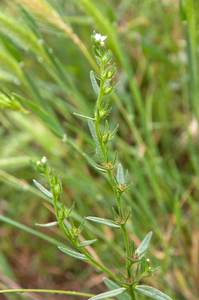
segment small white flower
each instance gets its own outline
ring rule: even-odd
[[[37,161],[36,164],[38,165],[42,162],[39,161]]]
[[[150,262],[150,259],[146,259],[146,261]]]
[[[46,161],[46,157],[44,155],[43,158],[41,160],[42,163],[45,163]]]
[[[94,35],[95,40],[101,42],[99,43],[103,43],[101,44],[103,47],[104,43],[104,40],[108,37],[106,36],[102,36],[101,34],[97,33]]]

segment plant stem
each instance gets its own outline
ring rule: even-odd
[[[77,292],[71,291],[52,290],[38,289],[9,289],[7,290],[0,290],[0,293],[12,293],[16,292],[21,293],[28,293],[32,292],[41,293],[45,293],[60,294],[64,294],[78,296],[87,297],[91,297],[95,295],[90,294]]]
[[[117,204],[121,222],[123,221],[124,215],[121,200],[121,194],[118,193],[115,187],[113,176],[110,170],[106,170],[115,196],[117,201]],[[109,160],[108,154],[106,148],[103,143],[101,137],[99,130],[99,123],[100,119],[98,116],[95,121],[95,128],[100,147],[103,153],[106,164],[107,162],[108,164]],[[124,239],[127,257],[130,257],[130,250],[128,236],[126,227],[125,223],[122,227],[122,228]],[[101,79],[100,86],[100,90],[96,105],[96,111],[99,110],[100,112],[100,107],[101,101],[103,97],[103,83],[104,85],[103,79]],[[126,264],[127,278],[131,280],[131,263],[127,259]],[[103,77],[104,67],[104,65],[102,59],[100,59],[101,63],[101,78]]]
[[[129,291],[129,293],[131,297],[132,300],[136,300],[136,297],[133,289],[132,287]]]

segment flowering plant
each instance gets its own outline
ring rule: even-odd
[[[119,126],[117,125],[115,129],[111,130],[107,119],[108,114],[112,111],[108,101],[103,101],[105,96],[115,91],[117,87],[113,79],[116,70],[115,65],[111,65],[112,52],[106,49],[105,41],[107,37],[95,32],[91,37],[93,45],[93,51],[97,62],[100,68],[100,75],[91,70],[90,75],[91,83],[97,97],[93,117],[82,115],[75,113],[75,115],[88,120],[88,125],[93,139],[96,145],[96,151],[98,158],[98,162],[93,161],[89,156],[84,153],[83,155],[88,162],[96,171],[105,173],[108,177],[114,193],[117,205],[117,209],[113,208],[114,220],[109,220],[91,216],[84,217],[83,222],[76,229],[73,219],[73,215],[74,203],[71,208],[67,209],[62,198],[62,185],[60,177],[50,167],[45,157],[35,163],[31,162],[34,169],[47,179],[50,185],[50,191],[45,188],[35,180],[33,181],[40,191],[53,201],[56,218],[54,222],[46,224],[38,224],[36,225],[48,227],[58,225],[70,243],[78,250],[74,251],[64,247],[57,247],[63,252],[68,255],[86,262],[91,262],[105,272],[111,279],[104,278],[104,282],[109,291],[89,298],[95,300],[115,297],[126,300],[136,299],[136,294],[141,294],[157,300],[171,300],[171,298],[153,287],[145,285],[140,285],[141,280],[147,277],[151,277],[159,268],[151,268],[150,264],[150,260],[146,258],[146,253],[149,247],[152,236],[152,232],[148,233],[138,248],[136,250],[134,241],[129,241],[126,225],[131,214],[131,210],[125,215],[122,204],[122,194],[132,187],[132,183],[128,184],[128,170],[124,173],[122,165],[117,163],[117,151],[113,158],[108,151],[107,145],[117,132]],[[97,239],[80,242],[79,237],[84,227],[86,221],[102,224],[121,231],[123,235],[126,252],[124,256],[126,260],[126,274],[113,272],[92,257],[87,251],[85,247],[96,242]],[[105,118],[105,127],[102,134],[100,128],[100,122]],[[114,172],[117,167],[117,173]]]

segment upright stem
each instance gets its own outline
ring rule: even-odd
[[[112,186],[113,191],[116,198],[117,202],[118,209],[121,222],[123,221],[124,215],[121,200],[121,196],[116,190],[114,181],[113,176],[110,170],[107,170],[107,173]],[[96,116],[95,125],[96,134],[99,142],[100,147],[103,153],[105,161],[107,164],[109,161],[108,154],[106,148],[103,143],[101,137],[99,130],[99,124],[100,118]],[[128,236],[126,227],[125,223],[122,227],[126,251],[126,256],[130,258],[130,250]],[[101,80],[100,85],[100,90],[96,105],[96,110],[100,110],[100,107],[101,101],[103,97],[103,86],[104,82],[102,78]],[[131,279],[131,265],[128,259],[126,262],[127,279]],[[104,67],[102,59],[100,59],[101,63],[101,78],[103,77]],[[132,293],[134,293],[133,290]]]

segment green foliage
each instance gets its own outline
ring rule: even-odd
[[[99,240],[89,246],[108,269],[114,270],[113,275],[119,274],[119,280],[125,283],[127,274],[124,260],[133,268],[133,276],[138,279],[141,271],[145,272],[148,262],[143,258],[135,260],[136,251],[147,232],[154,231],[150,250],[145,255],[150,258],[152,266],[163,266],[153,280],[146,278],[159,268],[149,267],[143,278],[143,285],[153,285],[175,299],[196,300],[198,296],[197,245],[199,207],[198,202],[198,80],[197,29],[199,22],[197,1],[181,0],[177,8],[174,1],[93,1],[15,0],[1,2],[0,25],[0,76],[1,84],[0,107],[0,138],[1,222],[0,247],[10,266],[10,272],[1,272],[19,284],[28,286],[39,273],[44,285],[47,281],[51,287],[71,290],[71,282],[82,286],[82,276],[87,275],[88,282],[84,282],[84,289],[90,290],[89,280],[90,268],[86,269],[61,254],[54,245],[66,246],[63,235],[59,236],[59,227],[30,229],[37,223],[56,224],[62,221],[64,236],[70,239],[77,237],[80,224],[84,226],[77,242]],[[28,158],[35,161],[45,155],[59,175],[54,193],[58,197],[57,206],[59,222],[50,212],[53,200],[32,185],[32,178],[52,195],[50,183],[45,186],[45,176],[39,179],[38,172],[33,174]],[[88,221],[83,222],[85,215],[111,219],[111,206],[114,206],[113,222],[122,227],[124,223],[133,242],[129,244],[129,258],[124,251],[121,236],[123,231]],[[110,61],[104,68],[103,77],[99,71],[100,57],[102,58],[99,41],[94,50],[98,54],[95,61],[91,52],[90,34],[94,28],[108,38],[103,41],[110,50],[104,54],[103,63]],[[100,146],[94,142],[83,118],[96,122],[99,117],[99,133],[104,148],[108,149],[108,157],[104,156]],[[117,196],[122,196],[124,215],[122,221],[108,182],[108,171],[112,171],[113,183]],[[92,68],[91,83],[98,91],[102,80],[104,97],[93,115],[93,100],[96,94],[89,82],[89,73]],[[75,280],[67,274],[67,280],[59,278],[59,285],[55,274],[48,269],[49,264],[61,273],[63,264],[76,274]],[[12,262],[20,260],[20,252],[29,257],[29,270],[19,268]],[[117,168],[122,162],[125,188],[117,182]],[[9,299],[23,299],[23,294],[5,296]],[[114,82],[120,82],[115,94],[110,92]],[[93,287],[94,293],[99,293],[102,285]],[[144,299],[148,296],[139,294],[137,298]],[[102,166],[107,158],[111,163]],[[126,292],[116,297],[129,296]],[[84,157],[90,162],[87,168]],[[125,193],[126,188],[130,186],[134,186]],[[61,191],[64,202],[60,199]],[[71,229],[71,216],[73,225]]]

